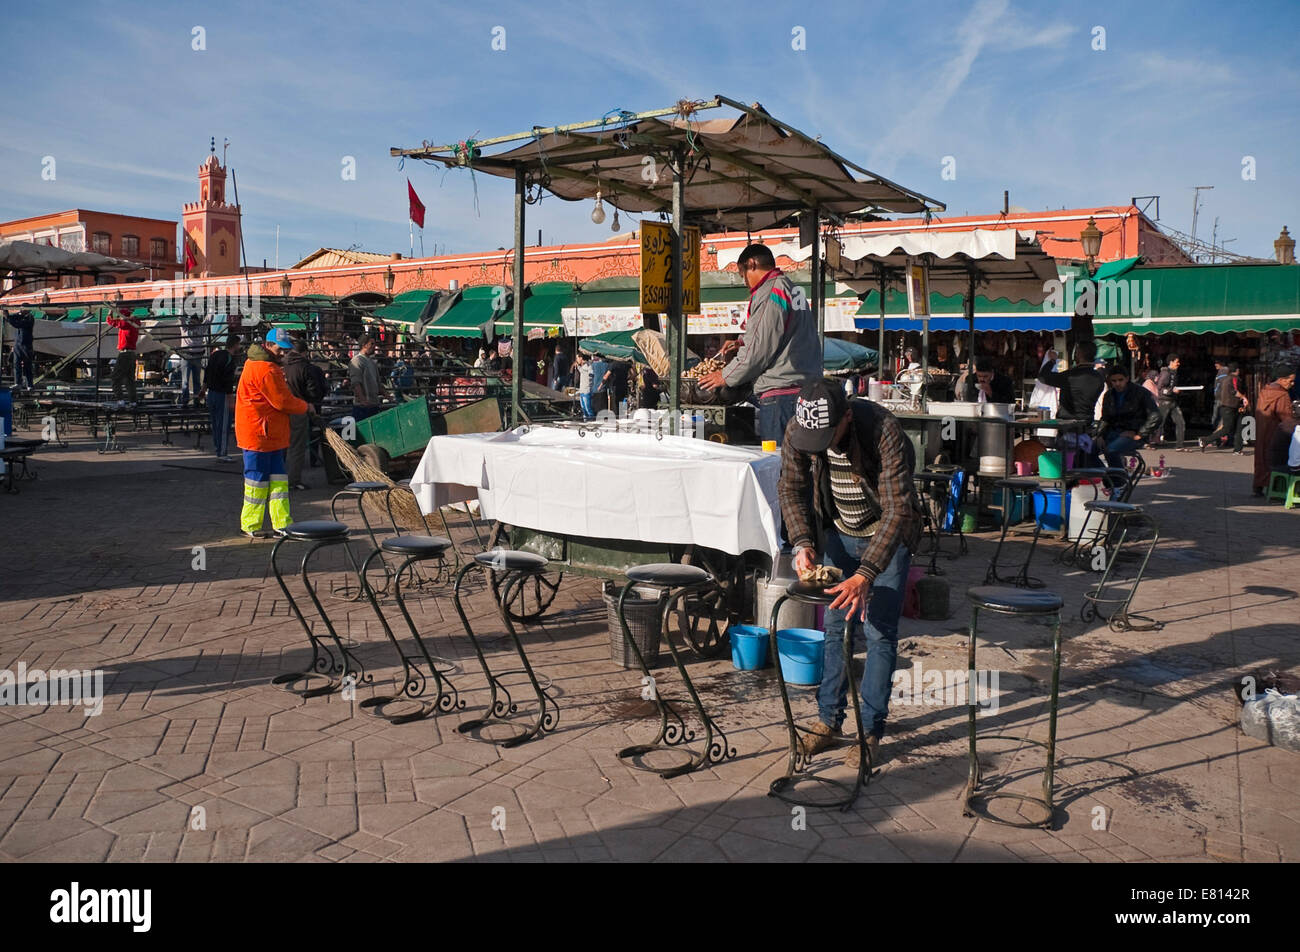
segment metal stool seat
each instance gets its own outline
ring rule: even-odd
[[[824,590],[829,587],[795,580],[774,605],[769,628],[769,651],[775,662],[788,735],[788,756],[786,773],[770,783],[768,795],[797,806],[838,807],[842,812],[851,809],[860,791],[869,781],[872,769],[872,759],[861,721],[861,703],[857,679],[852,676],[852,629],[846,618],[843,641],[844,661],[857,731],[859,754],[858,772],[853,785],[806,772],[812,758],[804,754],[798,732],[808,733],[807,729],[795,723],[790,703],[788,690],[780,662],[776,635],[780,609],[787,600],[826,607],[836,598]],[[801,779],[825,785],[841,792],[845,796],[835,800],[806,800],[793,795],[792,789]]]
[[[307,670],[282,674],[275,677],[271,682],[305,698],[317,697],[337,691],[346,684],[353,687],[360,682],[373,680],[339,637],[309,578],[308,566],[311,556],[320,549],[330,545],[346,544],[351,532],[344,523],[317,520],[292,523],[284,529],[284,535],[277,540],[270,557],[272,570],[285,597],[307,636],[312,648],[311,665]],[[319,615],[338,654],[337,659],[327,643],[314,632],[289,589],[280,571],[277,556],[282,546],[289,542],[309,544],[299,567],[304,586]],[[322,680],[326,683],[313,686],[311,682]]]
[[[388,483],[379,481],[354,481],[346,485],[342,491],[352,493],[361,493],[386,491],[391,488]]]
[[[1121,513],[1141,511],[1140,505],[1110,500],[1096,500],[1085,502],[1085,509],[1094,512]]]
[[[620,592],[617,604],[617,614],[625,644],[631,647],[643,674],[642,684],[649,688],[649,698],[655,702],[660,720],[657,734],[650,743],[632,745],[617,751],[618,758],[632,761],[633,766],[670,778],[693,771],[707,763],[719,763],[736,755],[735,749],[728,746],[726,735],[705,709],[674,642],[667,621],[672,607],[680,601],[688,607],[687,599],[715,584],[712,574],[697,566],[672,563],[657,563],[630,567],[625,573],[628,580]],[[674,706],[659,691],[636,638],[631,633],[625,615],[625,601],[632,588],[639,584],[661,589],[657,607],[660,636],[666,641],[675,665],[705,733],[702,749],[685,763],[664,767],[653,766],[643,762],[646,754],[663,751],[691,754],[682,744],[695,739],[695,731],[689,728]]]
[[[978,795],[985,799],[1014,799],[1038,805],[1045,811],[1044,819],[1021,823],[991,817],[987,818],[1013,826],[1050,828],[1054,817],[1053,784],[1061,657],[1061,611],[1064,601],[1057,593],[992,586],[978,586],[968,589],[967,596],[972,605],[971,620],[968,639],[968,674],[967,692],[969,752],[969,776],[963,795],[963,816],[974,816],[973,801]],[[999,790],[976,794],[981,779],[976,742],[976,716],[980,704],[977,697],[976,654],[979,615],[982,610],[1015,617],[1050,619],[1053,627],[1053,657],[1049,704],[1048,736],[1046,743],[1015,735],[986,734],[984,739],[1005,739],[1045,747],[1046,765],[1040,797]]]
[[[461,670],[454,662],[431,654],[419,633],[408,610],[402,593],[401,578],[410,566],[421,561],[441,559],[451,544],[450,540],[440,537],[401,535],[385,539],[380,547],[372,551],[362,566],[361,577],[368,599],[386,635],[397,651],[403,670],[403,681],[395,694],[374,696],[361,701],[359,706],[395,724],[401,724],[423,719],[438,711],[446,712],[466,706],[448,676]],[[368,572],[373,560],[381,556],[381,550],[406,557],[393,575],[393,591],[396,602],[419,652],[416,656],[409,655],[399,643],[378,603],[374,589],[369,585]],[[414,709],[390,714],[386,708],[400,701],[414,702]],[[423,696],[431,678],[435,692],[430,699]],[[422,660],[429,670],[428,676],[419,668]]]
[[[671,587],[683,585],[695,585],[710,581],[713,577],[705,570],[697,566],[673,563],[663,563],[629,567],[624,575],[632,581],[656,586]]]
[[[534,575],[544,572],[549,564],[548,560],[541,556],[517,550],[495,549],[475,554],[474,561],[478,564],[498,571]]]
[[[441,557],[452,545],[451,540],[443,537],[408,535],[400,535],[394,537],[386,538],[381,545],[382,550],[392,553],[417,556],[421,558],[434,558]]]
[[[285,534],[292,539],[312,541],[346,538],[349,534],[349,527],[342,523],[326,520],[316,520],[292,523],[284,529]]]
[[[519,710],[501,679],[501,675],[521,672],[527,675],[538,703],[537,719],[531,727],[519,733],[502,739],[480,738],[504,747],[515,747],[544,732],[554,730],[558,724],[559,708],[549,693],[551,683],[542,684],[535,673],[516,630],[508,607],[527,579],[540,575],[550,564],[544,557],[521,551],[498,548],[477,554],[456,573],[453,591],[454,605],[487,680],[490,691],[489,706],[484,716],[461,723],[456,729],[461,733],[469,733],[489,725],[495,720],[506,721]],[[501,574],[498,604],[499,613],[522,664],[518,671],[504,671],[494,674],[490,668],[464,609],[461,592],[465,576],[476,567],[487,573]]]
[[[1033,504],[1033,497],[1037,495],[1043,498],[1043,513],[1047,511],[1047,491],[1038,480],[1021,478],[998,479],[993,485],[1003,493],[1002,530],[997,547],[986,572],[985,584],[1008,583],[1021,588],[1037,589],[1044,587],[1044,582],[1028,575],[1028,571],[1041,531],[1041,523]],[[1003,578],[998,571],[998,565],[1011,523],[1012,499],[1016,495],[1022,500],[1021,505],[1022,518],[1027,508],[1034,523],[1031,544],[1023,563],[1014,576]]]

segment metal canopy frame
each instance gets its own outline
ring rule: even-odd
[[[930,213],[946,209],[943,203],[877,175],[835,153],[818,140],[771,116],[758,104],[748,105],[718,94],[709,100],[681,100],[672,107],[549,127],[535,127],[527,132],[440,145],[423,142],[419,148],[390,148],[390,154],[514,178],[514,308],[512,360],[512,426],[527,421],[521,409],[525,211],[546,192],[571,202],[600,198],[617,209],[644,217],[657,213],[670,219],[673,255],[667,341],[672,367],[669,389],[671,426],[677,431],[686,329],[682,306],[682,243],[684,226],[692,224],[714,232],[749,228],[755,215],[764,218],[759,229],[784,224],[801,214],[813,214],[813,283],[819,338],[824,336],[820,223],[823,218],[839,223],[850,217],[873,217],[885,212]],[[770,140],[757,144],[722,140],[738,130],[743,132],[750,123],[775,133]],[[698,113],[726,106],[740,113],[732,122],[693,119]],[[642,174],[646,155],[669,166],[670,182],[657,173],[651,181]],[[715,201],[690,204],[687,198],[711,187]],[[729,193],[724,203],[717,191],[733,192],[742,184],[741,201]],[[482,154],[485,147],[514,146],[492,155]],[[797,151],[779,152],[781,145],[796,145]],[[722,170],[727,167],[744,176],[740,180]]]

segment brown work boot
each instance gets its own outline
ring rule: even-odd
[[[866,743],[870,756],[870,767],[873,769],[881,765],[880,738],[868,737]],[[855,739],[846,755],[845,764],[854,769],[859,768],[860,758],[860,746]]]
[[[802,750],[805,757],[810,757],[828,748],[841,735],[841,731],[832,728],[818,720],[803,728],[804,732],[800,740]]]

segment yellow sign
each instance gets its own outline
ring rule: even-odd
[[[909,314],[911,318],[930,317],[929,304],[928,266],[920,263],[916,263],[914,259],[909,259],[907,273],[909,277],[908,289]]]
[[[665,223],[642,221],[640,228],[640,251],[641,267],[640,290],[640,309],[643,314],[661,314],[669,312],[671,305],[672,253],[671,226]],[[683,229],[683,271],[682,312],[689,315],[700,313],[700,230],[696,226]]]

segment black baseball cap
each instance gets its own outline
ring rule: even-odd
[[[788,428],[789,439],[794,448],[805,453],[821,453],[827,451],[833,440],[835,431],[847,408],[847,400],[841,385],[823,378],[810,381],[804,385],[796,401],[795,416]]]

